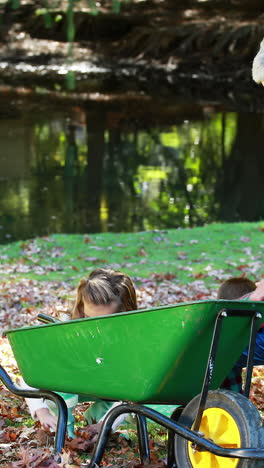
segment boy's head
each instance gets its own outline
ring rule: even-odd
[[[217,299],[221,299],[232,300],[238,299],[246,294],[251,292],[256,289],[256,284],[248,278],[242,277],[233,277],[223,282],[218,290]]]
[[[73,309],[72,316],[73,319],[103,315],[107,315],[120,312],[135,310],[137,309],[137,304],[136,293],[132,282],[129,276],[119,271],[108,269],[96,269],[91,273],[87,279],[82,279],[79,284],[77,291],[77,298]]]

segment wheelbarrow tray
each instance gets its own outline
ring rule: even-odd
[[[91,399],[123,400],[144,403],[152,403],[185,404],[201,391],[206,366],[215,322],[218,312],[224,308],[240,311],[250,310],[264,312],[264,303],[259,303],[240,301],[198,301],[106,316],[10,330],[6,332],[20,371],[27,385],[48,390],[86,395]],[[250,317],[238,312],[236,316],[229,317],[223,321],[211,388],[218,388],[249,341]]]

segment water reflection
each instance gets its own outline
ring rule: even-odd
[[[263,160],[262,147],[264,122],[262,114],[215,113],[211,108],[203,108],[199,120],[180,120],[175,114],[175,123],[145,126],[128,113],[118,111],[73,107],[70,111],[50,112],[26,112],[12,115],[8,120],[1,115],[0,126],[1,152],[0,159],[0,198],[0,242],[57,232],[74,233],[112,231],[137,231],[149,229],[199,225],[217,220],[233,221],[264,219],[264,199],[262,195]]]

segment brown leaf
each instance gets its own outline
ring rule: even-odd
[[[144,247],[141,247],[138,252],[137,254],[140,256],[147,256],[147,252],[145,251]]]
[[[238,266],[237,267],[238,270],[243,270],[249,267],[248,266],[247,264],[242,264]]]
[[[50,435],[44,429],[40,428],[38,428],[36,432],[35,438],[38,440],[41,445],[46,445],[47,441],[48,439],[49,441]]]
[[[164,277],[166,280],[170,280],[176,278],[176,275],[172,273],[168,273],[164,275]]]
[[[83,450],[83,451],[87,450],[88,447],[92,445],[90,441],[79,437],[76,437],[66,444],[72,450]]]

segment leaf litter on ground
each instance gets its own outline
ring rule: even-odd
[[[136,287],[139,307],[144,308],[196,300],[212,299],[216,297],[216,289],[223,280],[231,276],[247,275],[254,279],[260,279],[263,274],[261,250],[264,246],[263,229],[262,225],[257,223],[244,223],[230,226],[216,225],[209,227],[185,230],[173,230],[145,233],[117,235],[52,236],[45,238],[26,241],[0,247],[0,315],[1,333],[7,329],[39,324],[36,317],[40,311],[61,319],[71,310],[78,281],[96,267],[110,267],[120,269],[131,275]],[[87,467],[93,446],[89,442],[89,431],[77,430],[77,439],[67,439],[65,450],[59,463],[54,460],[53,451],[53,437],[41,429],[38,422],[31,419],[24,400],[13,395],[0,385],[0,454],[1,466],[12,468],[42,467],[61,468]],[[103,460],[103,466],[115,466],[140,467],[136,437],[132,437],[135,430],[131,428],[131,438],[130,443],[124,439],[122,432],[114,434]],[[264,407],[264,374],[262,365],[254,369],[250,397],[262,413]],[[12,352],[6,338],[0,338],[0,362],[15,381],[19,374]],[[165,466],[165,438],[155,443],[156,432],[152,430],[151,435],[151,449],[152,463],[144,466],[155,468]],[[78,405],[75,411],[77,421],[83,423],[81,416],[83,408]],[[98,252],[98,256],[94,256],[94,251]]]

